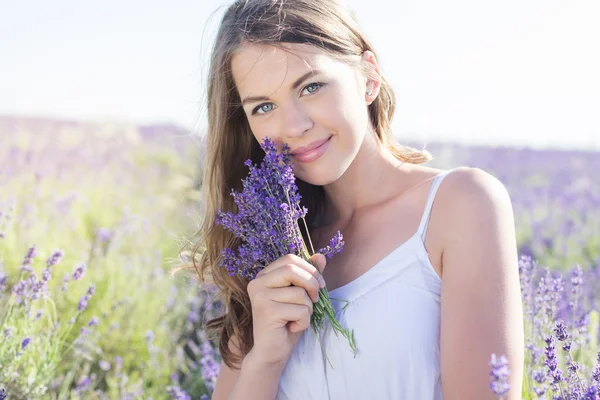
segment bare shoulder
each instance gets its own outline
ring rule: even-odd
[[[493,227],[489,223],[495,220],[506,226],[514,224],[514,218],[511,200],[508,191],[502,182],[491,174],[479,168],[460,167],[447,175],[439,190],[439,206],[442,210],[441,216],[446,234],[444,240],[444,248],[460,239],[457,234],[460,231],[482,232]]]

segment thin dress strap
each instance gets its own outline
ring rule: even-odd
[[[447,175],[455,169],[451,169],[443,172],[435,176],[431,185],[428,196],[424,211],[421,219],[419,227],[417,232],[423,241],[427,228],[432,207],[435,196],[439,186],[443,179]]]

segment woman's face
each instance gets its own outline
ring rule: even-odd
[[[245,113],[254,136],[260,144],[265,136],[271,138],[280,150],[284,142],[290,146],[295,175],[306,182],[316,185],[325,185],[334,181],[343,174],[357,154],[369,127],[368,106],[373,100],[375,93],[370,96],[366,94],[367,80],[357,69],[332,58],[316,47],[303,44],[285,44],[286,51],[271,46],[246,44],[232,58],[232,73]],[[311,152],[301,152],[300,147],[311,147],[321,143],[325,143]]]

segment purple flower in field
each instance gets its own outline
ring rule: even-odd
[[[50,257],[47,259],[46,264],[48,268],[57,264],[61,261],[64,255],[63,251],[59,249],[55,249],[52,253]]]
[[[600,400],[600,387],[596,385],[592,385],[587,388],[587,389],[584,395],[583,400]]]
[[[5,290],[7,286],[7,277],[5,273],[1,270],[0,271],[0,292],[6,291]],[[0,295],[1,297],[1,292]]]
[[[29,272],[33,272],[32,264],[33,260],[37,255],[36,249],[36,245],[32,245],[27,252],[20,269],[23,271]]]
[[[566,342],[563,345],[563,350],[567,352],[570,350],[570,342],[568,341],[569,335],[567,331],[567,329],[564,323],[564,321],[560,320],[556,323],[554,331],[557,339],[562,342]]]
[[[93,316],[88,323],[88,325],[89,327],[98,326],[99,322],[99,320],[97,316]]]
[[[12,330],[14,328],[9,327],[5,327],[3,332],[6,339],[10,338],[12,335],[11,336]]]
[[[82,278],[85,274],[86,270],[86,264],[84,263],[79,263],[81,264],[77,264],[72,274],[72,279],[74,280],[78,280]]]
[[[558,362],[556,350],[554,346],[554,336],[550,336],[545,338],[546,346],[545,351],[546,359],[545,363],[548,369],[548,376],[552,378],[551,384],[552,384],[554,388],[558,384],[563,381],[563,375],[562,371],[558,367]]]
[[[596,383],[600,383],[600,351],[597,356],[597,362],[595,366],[594,367],[592,374],[592,378]]]
[[[170,395],[173,400],[191,400],[191,397],[181,388],[177,386],[168,386],[166,389],[168,394]]]
[[[202,394],[200,398],[200,400],[209,400],[211,399],[207,396],[209,395],[203,394]]]
[[[91,297],[95,294],[95,285],[91,283],[86,293],[88,297],[92,298]]]
[[[7,398],[8,394],[4,388],[1,388],[0,391],[0,400],[5,400]]]
[[[492,391],[498,396],[503,396],[509,393],[511,387],[508,379],[510,375],[508,359],[502,354],[499,358],[493,353],[490,358],[489,365],[491,366],[490,375],[490,382],[489,386]]]
[[[88,296],[84,296],[79,300],[78,307],[78,311],[82,312],[87,308],[88,304],[88,300],[89,300]]]
[[[201,370],[201,374],[206,385],[209,390],[212,391],[216,382],[220,370],[220,366],[218,362],[216,362],[214,358],[215,352],[210,342],[206,341],[202,343],[200,352],[202,356],[200,362]]]
[[[75,389],[77,393],[81,395],[81,394],[86,392],[90,389],[91,383],[91,379],[87,376],[83,376],[78,382]]]
[[[152,330],[148,330],[145,337],[147,342],[150,343],[154,340],[155,336]]]
[[[42,281],[47,282],[49,282],[52,278],[52,272],[50,268],[48,267],[42,270]]]
[[[96,230],[96,235],[99,241],[104,242],[106,242],[110,240],[114,235],[114,231],[110,229],[101,227]]]
[[[32,339],[31,337],[26,337],[22,340],[21,345],[21,349],[24,349],[31,343]]]

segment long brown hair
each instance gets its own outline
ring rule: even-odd
[[[219,287],[218,297],[226,307],[225,314],[207,322],[205,328],[211,337],[218,337],[220,354],[229,368],[239,368],[243,357],[253,348],[253,334],[251,305],[247,290],[247,281],[239,276],[230,276],[225,268],[220,265],[220,252],[225,247],[235,248],[241,243],[230,232],[215,224],[216,210],[237,211],[230,195],[231,188],[241,192],[241,181],[247,172],[242,163],[249,158],[259,164],[264,154],[252,133],[235,86],[230,66],[232,57],[243,43],[264,44],[281,47],[281,43],[302,43],[316,46],[334,58],[360,68],[368,76],[372,76],[374,72],[369,63],[357,61],[366,50],[376,52],[361,32],[353,14],[338,0],[237,0],[227,8],[220,24],[210,60],[207,98],[208,114],[208,129],[206,133],[206,153],[202,178],[203,219],[198,233],[192,241],[191,261],[201,283],[209,281]],[[382,77],[380,92],[368,109],[376,136],[384,147],[401,161],[414,164],[426,162],[432,158],[429,152],[404,146],[396,142],[391,133],[390,125],[395,109],[395,96],[389,83]],[[296,179],[303,204],[309,211],[307,222],[310,230],[317,226],[324,198],[323,188]],[[242,358],[238,357],[230,350],[229,343],[234,336]]]

